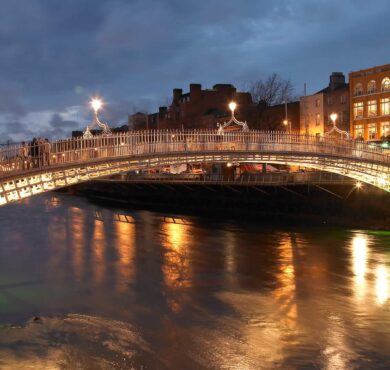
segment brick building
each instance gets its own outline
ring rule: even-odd
[[[350,109],[351,121],[350,128],[352,136],[356,139],[373,140],[378,140],[382,138],[388,138],[390,134],[390,64],[389,64],[357,71],[349,73],[350,89]]]
[[[172,103],[167,109],[165,116],[160,120],[159,127],[162,128],[216,128],[218,122],[222,122],[230,116],[230,112],[228,108],[229,103],[234,100],[237,104],[237,111],[235,112],[238,119],[242,120],[246,120],[248,110],[252,104],[252,99],[250,94],[246,92],[238,92],[234,86],[230,84],[215,84],[212,89],[202,89],[201,84],[190,84],[190,91],[183,94],[182,89],[174,89]]]
[[[238,92],[236,88],[230,84],[215,84],[212,89],[202,89],[201,84],[190,84],[190,91],[183,94],[182,89],[173,89],[172,104],[168,107],[160,107],[158,113],[147,115],[141,113],[137,113],[128,117],[129,127],[133,129],[151,129],[155,128],[162,129],[166,129],[217,128],[217,123],[222,123],[230,118],[231,113],[228,106],[231,101],[237,102],[237,108],[235,112],[236,118],[243,121],[248,120],[250,112],[253,107],[253,103],[250,93],[246,92]]]
[[[349,85],[346,83],[344,74],[340,72],[334,72],[330,75],[329,84],[327,87],[312,95],[300,97],[300,130],[301,134],[319,135],[323,135],[332,129],[333,125],[329,115],[336,112],[338,116],[336,123],[337,127],[342,130],[349,131]]]
[[[291,130],[293,132],[299,133],[300,129],[300,102],[298,101],[287,103],[287,120],[288,124],[284,126],[284,122],[286,119],[286,104],[279,104],[271,106],[267,106],[261,102],[253,107],[251,115],[248,122],[250,128],[262,130]]]

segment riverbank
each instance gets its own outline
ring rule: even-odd
[[[315,226],[324,225],[371,229],[390,230],[390,194],[378,189],[368,186],[363,186],[360,190],[349,185],[318,185],[254,186],[205,184],[144,183],[130,182],[107,179],[89,182],[72,187],[70,191],[76,194],[84,196],[95,202],[118,206],[186,214],[205,215],[209,217],[238,218],[269,224],[311,225]]]

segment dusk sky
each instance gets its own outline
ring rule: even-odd
[[[71,130],[84,128],[91,116],[88,104],[90,97],[100,94],[106,102],[103,116],[112,127],[126,123],[128,113],[140,110],[155,112],[159,106],[168,104],[174,87],[187,91],[189,83],[200,83],[206,88],[210,88],[216,83],[231,83],[242,90],[250,82],[275,72],[293,81],[297,95],[302,95],[305,81],[309,95],[326,86],[331,71],[348,72],[390,62],[389,40],[390,28],[390,4],[388,0],[240,0],[197,0],[0,0],[0,141],[29,139],[34,136],[55,137],[70,135]]]

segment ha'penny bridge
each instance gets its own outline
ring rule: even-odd
[[[261,163],[293,165],[339,174],[358,181],[370,184],[386,191],[390,191],[390,157],[384,149],[366,142],[355,141],[347,138],[321,137],[274,131],[270,132],[251,130],[236,132],[222,132],[210,130],[183,130],[179,131],[156,130],[152,131],[137,131],[120,134],[111,134],[96,136],[89,135],[84,137],[53,141],[49,145],[42,143],[22,147],[21,145],[10,146],[0,149],[0,206],[45,192],[69,186],[90,180],[131,171],[150,169],[186,163]]]

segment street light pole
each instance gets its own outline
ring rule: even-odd
[[[288,131],[290,135],[291,133],[291,120],[288,120],[287,107],[287,100],[285,100],[285,120],[284,118],[283,123],[286,127],[286,130],[288,127]]]

